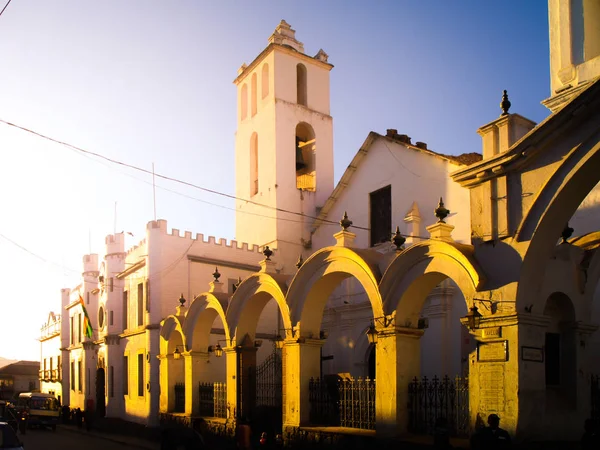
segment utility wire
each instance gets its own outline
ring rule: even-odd
[[[11,2],[13,0],[8,0],[8,1],[2,10],[1,12],[0,10],[0,16],[2,15],[8,6]]]
[[[73,150],[97,157],[115,164],[130,168],[148,174],[153,174],[153,172],[149,170],[130,164],[110,158],[105,156],[53,138],[19,125],[0,119],[0,122],[37,136],[50,141],[67,147]],[[154,173],[154,176],[194,188],[206,192],[231,199],[236,200],[273,210],[307,218],[317,220],[318,218],[313,216],[263,204],[247,199],[240,198],[236,196],[200,186],[186,181],[160,174]],[[337,222],[324,219],[318,219],[323,222],[333,224],[337,224]],[[369,230],[369,228],[364,227],[354,226],[355,229]]]

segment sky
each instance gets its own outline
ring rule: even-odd
[[[236,88],[233,82],[241,63],[249,63],[267,46],[269,37],[283,18],[289,23],[311,57],[323,48],[334,67],[331,73],[331,112],[334,122],[335,178],[337,182],[371,130],[382,134],[391,127],[440,153],[457,154],[482,151],[477,128],[499,117],[502,91],[507,89],[513,111],[539,123],[550,113],[539,103],[550,95],[547,2],[543,0],[491,2],[476,0],[303,1],[163,0],[13,0],[0,17],[0,120],[113,159],[157,173],[230,195],[235,194],[234,143],[236,124]],[[127,247],[143,239],[146,223],[154,219],[152,175],[129,169],[0,122],[0,357],[40,360],[40,329],[51,311],[60,312],[60,288],[78,285],[84,253],[102,253],[105,235],[126,230]],[[155,203],[157,219],[167,219],[169,227],[230,239],[235,237],[234,200],[157,178]]]

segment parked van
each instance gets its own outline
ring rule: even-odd
[[[20,423],[20,428],[22,432],[29,426],[47,426],[55,430],[59,420],[60,406],[57,400],[53,394],[41,393],[20,393],[16,405],[16,409],[19,415]]]

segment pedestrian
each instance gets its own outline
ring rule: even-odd
[[[236,432],[236,436],[237,448],[240,450],[251,450],[252,446],[251,441],[252,433],[249,418],[245,417],[239,420]]]
[[[488,427],[482,428],[475,433],[471,440],[471,449],[484,450],[490,450],[507,448],[511,448],[511,438],[507,431],[499,427],[500,417],[495,414],[490,414],[488,417]]]
[[[596,449],[600,448],[600,436],[597,425],[592,419],[586,419],[584,425],[584,434],[581,440],[581,446],[582,450],[589,450]]]
[[[77,428],[81,429],[83,425],[83,415],[81,410],[78,406],[75,411],[75,420],[77,427]]]
[[[90,408],[86,408],[85,413],[84,411],[84,416],[86,428],[87,432],[91,431],[93,424],[95,416],[95,414],[94,410]]]

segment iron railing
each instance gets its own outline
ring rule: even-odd
[[[176,383],[174,387],[175,401],[174,412],[178,412],[182,413],[185,412],[185,383]]]
[[[201,416],[208,417],[212,417],[227,418],[227,394],[226,383],[199,382],[199,412]]]
[[[597,423],[600,422],[600,375],[594,373],[591,377],[591,412],[590,417],[591,415],[592,420],[596,421]]]
[[[431,380],[424,376],[420,381],[416,376],[409,385],[409,399],[408,403],[409,413],[409,431],[418,434],[433,434],[437,419],[443,419],[447,421],[449,433],[454,436],[468,436],[470,431],[469,422],[469,410],[468,377],[459,377],[451,378],[445,375],[441,380],[435,375]]]
[[[309,383],[310,421],[315,425],[338,426],[363,429],[375,429],[375,380],[359,378],[355,379],[330,380],[322,379],[311,379]]]

